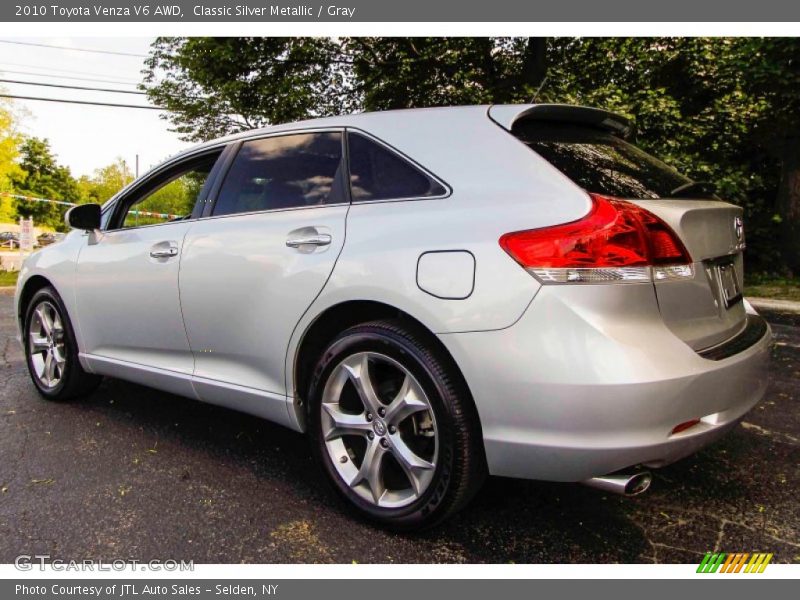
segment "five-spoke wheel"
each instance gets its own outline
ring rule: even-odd
[[[400,507],[413,502],[426,490],[432,480],[437,458],[437,437],[436,420],[426,393],[408,369],[393,359],[375,352],[359,352],[349,356],[338,364],[327,381],[320,406],[323,436],[328,453],[342,480],[362,497],[380,507]]]
[[[93,390],[100,381],[99,377],[83,370],[78,359],[77,345],[67,312],[60,297],[52,287],[45,286],[34,293],[28,302],[23,323],[24,337],[23,341],[30,375],[39,393],[49,400],[64,400],[85,394]]]
[[[49,389],[57,386],[64,376],[66,364],[66,358],[63,323],[58,311],[50,300],[42,300],[33,309],[33,315],[29,323],[27,335],[30,356],[34,374],[42,386]]]
[[[365,517],[394,529],[407,530],[433,525],[464,505],[479,487],[485,474],[485,462],[477,416],[465,385],[454,366],[429,334],[412,323],[397,321],[373,321],[348,328],[331,341],[322,353],[309,386],[308,420],[314,451],[335,490]]]

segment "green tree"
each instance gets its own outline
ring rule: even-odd
[[[79,179],[78,184],[81,196],[81,202],[86,202],[102,204],[135,179],[133,172],[124,159],[118,157],[114,162],[95,171],[92,177],[83,176]]]
[[[353,82],[350,86],[353,103],[366,110],[379,110],[433,106],[525,102],[531,98],[546,74],[546,40],[542,38],[368,38],[346,38],[341,41],[344,54],[352,65]]]
[[[171,111],[166,117],[184,140],[200,141],[241,130],[277,123],[365,109],[372,110],[421,106],[520,101],[530,97],[544,76],[545,42],[544,38],[277,38],[160,38],[155,39],[144,72],[144,86],[151,100]]]
[[[80,201],[80,190],[68,168],[58,164],[46,139],[31,137],[25,139],[21,145],[19,165],[24,174],[12,176],[15,192],[22,195],[74,203]],[[51,203],[21,200],[17,200],[16,207],[17,214],[22,217],[32,217],[35,223],[54,227],[61,230],[65,229],[63,218],[66,206]]]
[[[726,76],[731,77],[741,76],[742,93],[750,98],[749,104],[754,108],[753,132],[756,143],[765,150],[771,160],[777,161],[780,167],[775,212],[777,216],[785,261],[795,274],[800,274],[800,43],[796,38],[746,39],[737,40],[737,49],[726,58]]]
[[[155,103],[166,107],[180,117],[172,120],[175,130],[188,140],[208,139],[236,131],[265,125],[269,123],[289,121],[311,115],[329,114],[353,108],[346,100],[347,96],[343,91],[350,63],[344,56],[340,45],[327,38],[162,38],[155,40],[144,73],[144,82],[150,98]]]
[[[781,264],[800,274],[800,43],[797,39],[731,38],[366,38],[157,38],[145,67],[145,86],[151,99],[170,110],[166,116],[184,139],[197,141],[255,126],[351,111],[482,103],[527,102],[537,94],[537,101],[577,103],[598,106],[625,114],[635,122],[639,144],[695,179],[715,182],[721,196],[746,207],[750,266],[774,270]]]
[[[800,210],[800,184],[790,185],[792,173],[798,182],[797,144],[800,115],[798,108],[798,67],[800,63],[800,44],[795,40],[744,38],[565,38],[553,40],[549,46],[550,82],[542,93],[542,100],[569,102],[599,106],[627,115],[637,124],[639,144],[695,179],[715,182],[721,197],[746,207],[750,266],[774,270],[782,263],[800,274],[800,237],[797,229]],[[785,233],[781,244],[777,243],[781,228]]]
[[[17,133],[16,121],[12,107],[6,99],[0,99],[0,192],[13,192],[13,181],[25,177],[17,161],[19,156],[19,147],[21,143],[21,136]],[[15,204],[12,198],[0,197],[0,222],[14,221],[16,215]]]

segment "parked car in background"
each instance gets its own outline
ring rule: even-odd
[[[37,237],[36,241],[38,246],[43,247],[62,240],[65,236],[65,233],[55,232],[45,232]]]
[[[0,249],[12,249],[19,248],[19,235],[15,232],[0,232]]]
[[[744,235],[743,212],[633,145],[627,120],[603,110],[554,104],[464,107],[371,113],[275,126],[211,141],[178,155],[130,185],[105,204],[73,207],[66,218],[74,230],[64,240],[26,258],[15,293],[19,324],[32,381],[42,396],[56,401],[91,392],[102,376],[117,377],[253,414],[308,434],[316,458],[336,491],[363,516],[398,530],[434,525],[469,502],[487,474],[588,484],[624,494],[642,493],[651,482],[647,469],[667,465],[704,447],[734,427],[764,394],[771,333],[766,323],[742,297]],[[158,200],[183,198],[178,214],[163,215]]]

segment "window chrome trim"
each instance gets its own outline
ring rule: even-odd
[[[349,201],[337,203],[314,205],[267,209],[255,211],[232,213],[227,214],[203,216],[192,221],[204,221],[216,219],[233,218],[243,216],[251,216],[272,213],[277,213],[302,210],[316,210],[337,207],[346,207],[350,205]]]

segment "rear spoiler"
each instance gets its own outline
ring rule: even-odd
[[[515,124],[523,122],[537,121],[577,123],[595,127],[608,131],[624,139],[632,137],[634,132],[633,126],[626,118],[611,112],[594,108],[561,104],[525,104],[521,105],[493,105],[489,107],[488,116],[500,126],[511,131]]]

